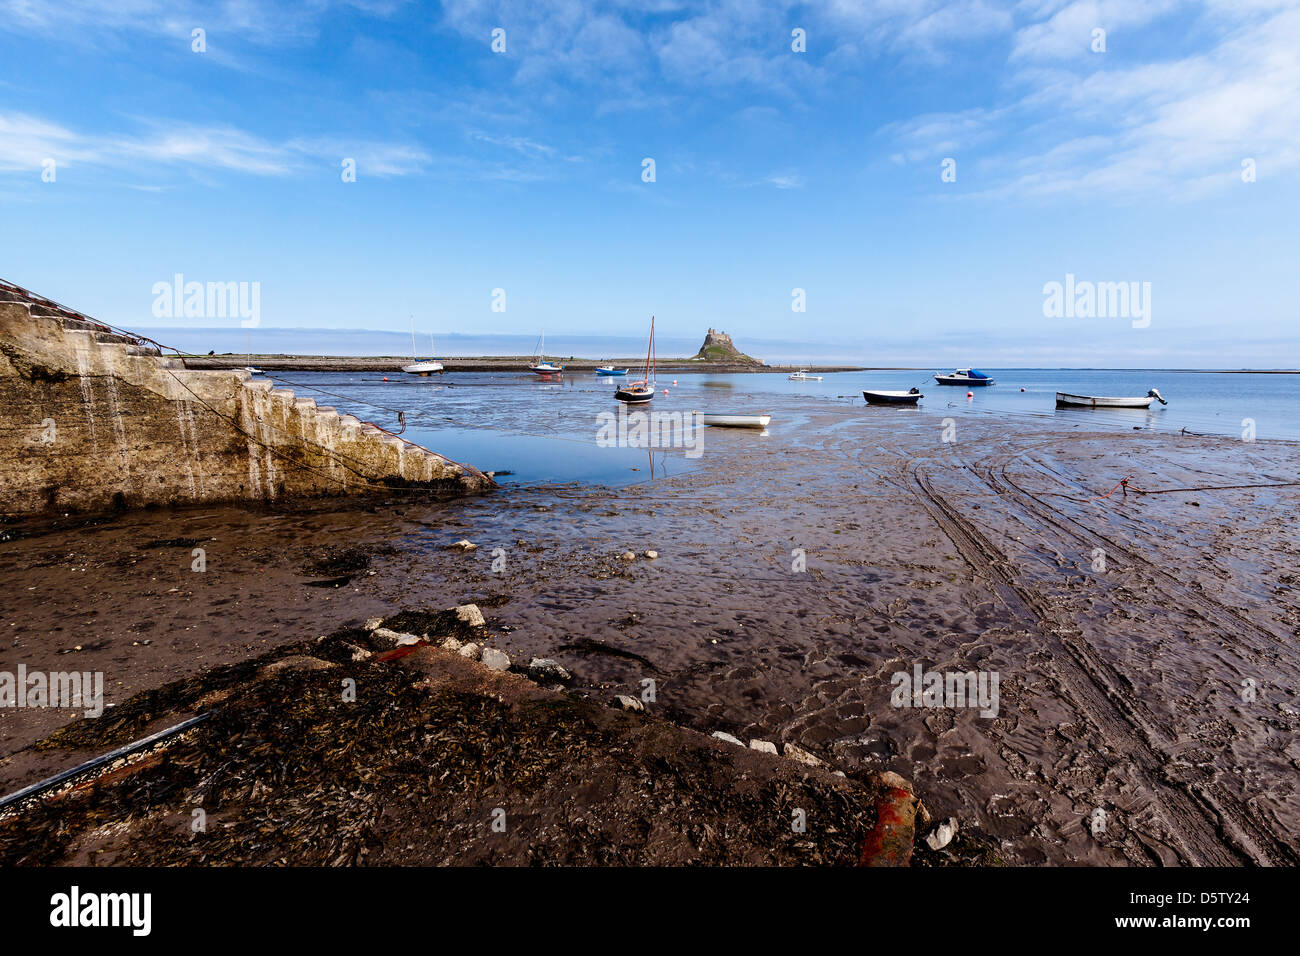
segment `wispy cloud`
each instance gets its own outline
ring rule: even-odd
[[[964,176],[965,184],[980,182],[973,194],[997,197],[1069,194],[1161,194],[1184,199],[1240,184],[1241,160],[1251,157],[1270,175],[1300,169],[1300,8],[1266,1],[1233,9],[1216,3],[1197,6],[1223,26],[1226,18],[1234,21],[1214,45],[1177,58],[1134,65],[1131,54],[1111,65],[1115,43],[1132,43],[1133,33],[1115,32],[1115,24],[1141,25],[1168,12],[1176,3],[1154,0],[1130,4],[1083,2],[1039,5],[1045,21],[1019,29],[1010,60],[1009,85],[1023,92],[1005,104],[953,113],[927,114],[883,127],[880,131],[901,159],[927,162],[958,154],[979,177]],[[1093,26],[1109,23],[1107,53],[1091,53],[1088,41]]]
[[[320,162],[337,163],[343,157],[355,158],[362,175],[401,176],[419,172],[432,159],[424,150],[412,145],[323,138],[272,142],[233,127],[221,125],[208,126],[153,120],[140,122],[141,131],[135,134],[84,134],[24,113],[0,114],[0,170],[39,170],[43,161],[51,158],[60,166],[90,166],[122,168],[221,170],[256,176],[283,176]]]

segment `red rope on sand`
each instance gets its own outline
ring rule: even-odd
[[[1127,495],[1128,484],[1132,476],[1130,475],[1125,477],[1105,495],[1096,496],[1085,500],[1088,502],[1107,499],[1117,490],[1123,488],[1125,498]]]

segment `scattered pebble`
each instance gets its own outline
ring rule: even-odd
[[[658,558],[658,552],[654,550],[646,550],[643,555],[648,559],[654,560]]]
[[[484,616],[476,604],[467,604],[459,606],[454,609],[459,620],[472,627],[486,627],[486,622]]]
[[[563,682],[568,681],[572,675],[554,659],[533,658],[528,666],[529,676],[538,681],[549,680]]]
[[[480,660],[480,647],[477,643],[471,642],[460,646],[457,652],[462,656],[472,660]]]
[[[481,662],[491,670],[503,672],[510,668],[510,659],[506,653],[496,648],[484,648],[481,653]]]
[[[758,751],[775,755],[779,752],[774,743],[767,741],[755,739],[751,739],[749,743],[749,748]]]
[[[384,619],[376,617],[367,620],[364,625],[364,629],[368,631],[374,631],[382,625]]]
[[[796,745],[789,743],[784,743],[784,756],[803,764],[812,767],[819,767],[823,765],[823,761],[811,753]]]
[[[620,556],[621,560],[630,562],[635,560],[636,554],[630,550],[623,552]]]
[[[950,818],[946,821],[938,825],[935,830],[926,836],[926,843],[933,850],[941,850],[949,844],[957,832],[958,824],[956,818]]]
[[[643,704],[639,699],[626,695],[616,695],[613,701],[613,705],[625,711],[634,712],[643,712],[645,709]]]
[[[743,742],[732,735],[721,731],[714,731],[711,737],[742,747],[746,746]]]
[[[453,549],[467,552],[477,549],[477,545],[465,539],[463,539],[449,546]]]
[[[462,649],[463,645],[461,641],[454,637],[448,637],[440,645],[443,649],[451,651],[458,652]]]

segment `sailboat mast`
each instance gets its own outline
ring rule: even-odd
[[[645,368],[644,380],[647,385],[650,383],[651,359],[651,354],[653,346],[654,324],[654,316],[652,315],[651,329],[647,349],[647,356]]]
[[[418,358],[416,350],[416,343],[414,330],[413,313],[410,317],[410,326],[412,346],[412,357],[413,361],[418,361]]]

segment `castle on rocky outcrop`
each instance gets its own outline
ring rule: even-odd
[[[751,357],[739,352],[728,334],[709,328],[702,346],[694,357],[695,360],[741,364],[762,364],[760,360]]]
[[[0,514],[109,510],[113,508],[225,501],[268,501],[294,497],[434,490],[461,493],[491,487],[492,480],[470,466],[459,464],[376,426],[322,405],[243,371],[200,371],[186,368],[181,358],[166,356],[148,339],[115,331],[83,314],[0,279]]]

